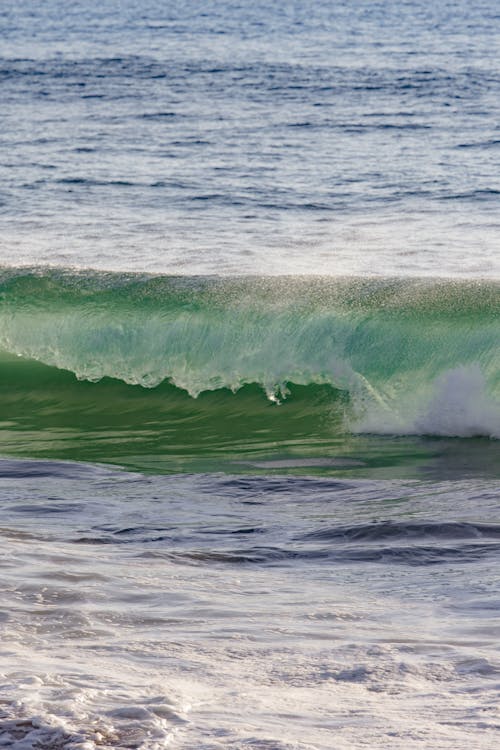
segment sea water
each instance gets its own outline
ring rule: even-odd
[[[499,16],[495,3],[316,1],[241,4],[237,2],[35,2],[5,0],[0,10],[1,151],[0,182],[0,748],[63,750],[134,749],[329,750],[333,748],[495,748],[499,741],[500,400],[499,109]]]

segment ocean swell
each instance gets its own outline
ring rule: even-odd
[[[174,277],[31,269],[5,269],[0,274],[0,346],[5,352],[74,373],[78,379],[95,382],[107,377],[153,390],[165,381],[197,398],[202,392],[226,389],[235,392],[253,383],[260,386],[271,401],[285,402],[291,386],[329,386],[347,397],[342,402],[345,426],[354,432],[500,437],[500,284],[493,282],[455,282],[438,280],[295,278],[252,278]]]

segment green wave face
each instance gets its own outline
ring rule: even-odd
[[[0,451],[112,462],[156,470],[198,470],[244,466],[271,470],[364,472],[363,468],[415,464],[428,459],[430,439],[417,436],[488,438],[486,452],[497,450],[500,433],[500,287],[499,283],[279,277],[232,279],[145,276],[52,270],[6,269],[0,273],[0,321],[2,429]]]

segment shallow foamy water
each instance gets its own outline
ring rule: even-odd
[[[1,462],[2,630],[1,746],[19,748],[267,748],[396,747],[491,747],[499,728],[498,703],[499,676],[496,567],[500,553],[499,484],[494,481],[428,482],[208,475],[155,477],[65,463],[5,461]]]

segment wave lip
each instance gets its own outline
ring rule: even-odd
[[[225,390],[235,392],[257,384],[272,403],[284,403],[294,385],[306,388],[329,387],[336,399],[325,413],[336,430],[341,418],[345,429],[358,433],[500,438],[500,285],[495,282],[463,282],[436,280],[274,277],[223,278],[209,277],[175,277],[49,269],[5,269],[0,272],[0,346],[6,353],[73,373],[78,379],[95,383],[110,378],[146,389],[156,389],[165,381],[195,398],[205,393]]]

